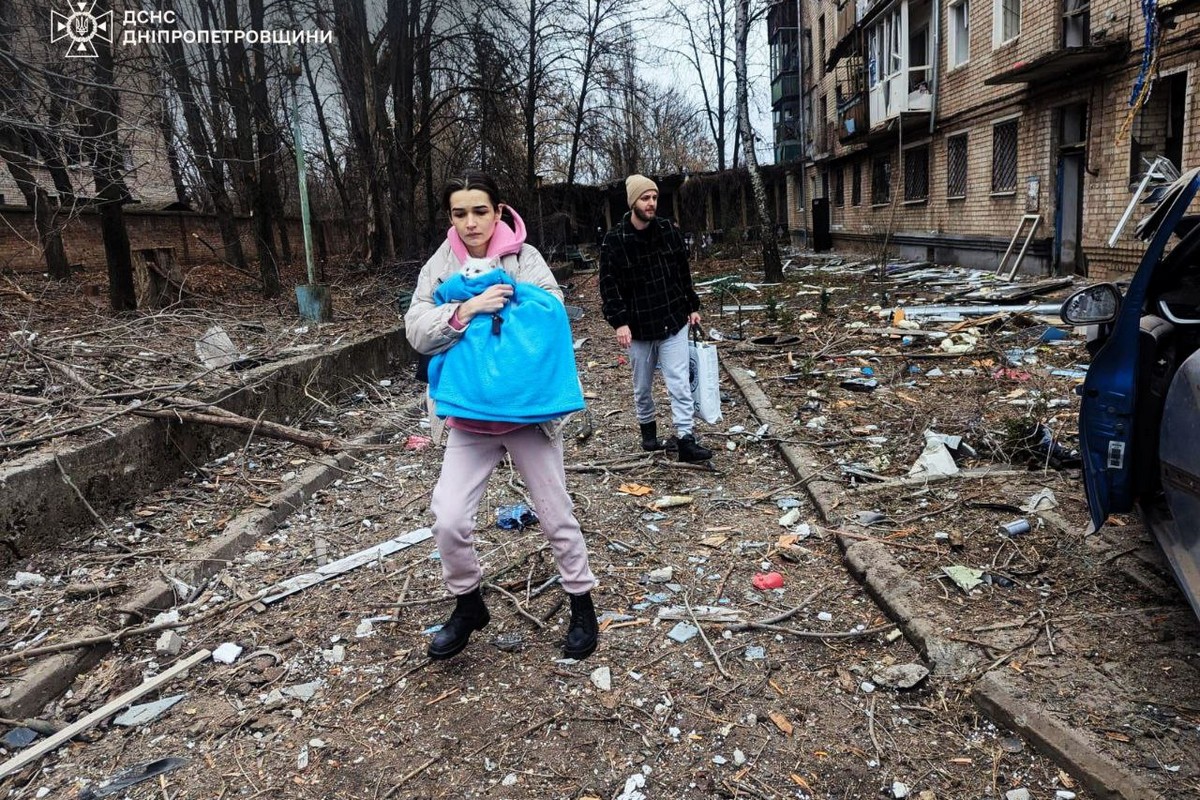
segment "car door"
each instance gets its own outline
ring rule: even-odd
[[[1200,171],[1192,170],[1173,185],[1143,231],[1143,236],[1152,235],[1149,246],[1126,292],[1108,340],[1095,355],[1081,390],[1079,427],[1085,486],[1093,528],[1098,529],[1111,514],[1131,511],[1136,498],[1134,473],[1138,440],[1135,436],[1140,353],[1144,336],[1142,318],[1147,292],[1171,235],[1200,186]]]

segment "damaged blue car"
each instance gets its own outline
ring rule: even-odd
[[[1200,616],[1200,260],[1200,214],[1188,212],[1200,186],[1200,169],[1193,169],[1165,189],[1154,211],[1139,224],[1137,233],[1149,246],[1123,294],[1112,282],[1094,285],[1076,292],[1065,301],[1061,311],[1064,321],[1077,326],[1098,326],[1088,346],[1094,356],[1082,387],[1079,426],[1080,450],[1092,528],[1103,525],[1111,513],[1138,512],[1159,543],[1195,613]]]

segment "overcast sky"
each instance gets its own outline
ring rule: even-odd
[[[747,50],[751,123],[758,137],[756,152],[760,164],[774,164],[773,130],[770,105],[769,48],[767,42],[766,23],[764,18],[754,24],[750,31]],[[680,56],[670,52],[687,49],[686,33],[677,27],[663,24],[662,18],[647,18],[633,23],[647,35],[640,37],[640,41],[657,43],[655,48],[645,43],[639,55],[650,63],[658,63],[662,67],[650,71],[651,77],[665,84],[679,81],[689,90],[689,94],[701,109],[703,103],[698,80],[691,65]],[[735,87],[731,62],[729,73],[728,101],[731,113],[726,126],[730,132],[728,150],[733,150],[732,131],[735,124]],[[732,62],[734,56],[731,18],[730,45],[729,56]],[[726,152],[727,163],[732,163],[732,152]],[[703,14],[698,11],[693,19],[703,19]],[[708,84],[712,86],[711,73]]]

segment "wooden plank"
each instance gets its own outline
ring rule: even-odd
[[[0,779],[8,777],[73,738],[80,733],[92,727],[147,694],[170,682],[177,676],[211,656],[211,650],[202,649],[186,659],[130,690],[33,747],[23,751],[0,766]]]

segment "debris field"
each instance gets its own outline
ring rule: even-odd
[[[1048,312],[1067,281],[1000,281],[980,271],[795,253],[776,287],[736,256],[695,265],[705,324],[725,369],[721,422],[697,425],[700,440],[717,451],[710,467],[682,465],[638,448],[628,364],[600,313],[594,272],[567,278],[579,370],[590,408],[567,426],[566,470],[596,575],[601,648],[581,663],[561,659],[568,609],[519,476],[506,464],[497,469],[477,516],[491,622],[456,659],[430,663],[424,647],[450,610],[429,528],[428,499],[441,467],[411,365],[313,397],[309,413],[279,423],[336,440],[347,460],[288,436],[243,435],[229,451],[54,548],[11,555],[0,597],[0,704],[56,648],[72,650],[88,630],[108,633],[97,662],[30,719],[4,720],[3,759],[20,759],[64,729],[75,734],[0,779],[4,797],[705,798],[1100,798],[1082,766],[1048,756],[1027,731],[998,726],[972,694],[988,676],[997,676],[1153,797],[1199,797],[1196,621],[1140,525],[1128,518],[1090,535],[1074,446],[1077,386],[1088,362],[1083,340]],[[219,324],[238,357],[262,362],[395,328],[402,285],[348,273],[337,281],[334,324],[305,330],[284,305],[266,306],[216,280],[212,305],[122,322],[91,313],[32,278],[21,287],[38,301],[10,320],[1,430],[4,459],[118,431],[136,407],[187,409],[170,398],[210,396],[216,386],[240,386],[237,367],[206,365],[194,346]],[[952,654],[923,652],[880,593],[863,585],[845,562],[846,542],[867,542],[887,552],[911,603]],[[279,499],[314,468],[332,478],[200,581],[188,582],[198,551]],[[129,600],[154,580],[171,584],[175,606],[158,615],[130,613]],[[738,385],[747,380],[765,394],[776,421],[764,423]],[[807,491],[818,480],[838,489],[822,510]],[[780,454],[789,445],[812,457],[797,469]]]

